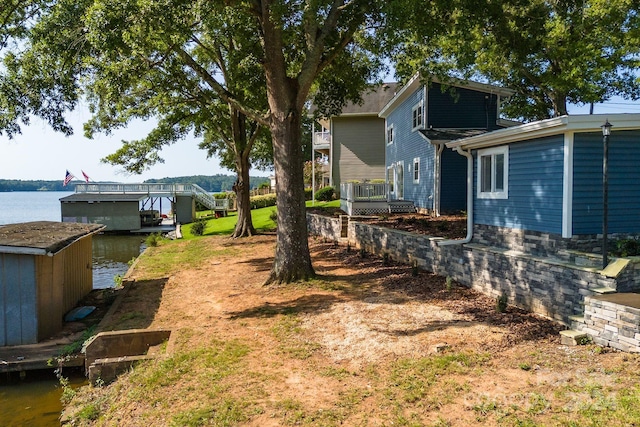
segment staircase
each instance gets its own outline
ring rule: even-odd
[[[224,211],[226,212],[229,208],[229,199],[217,199],[196,184],[192,184],[193,191],[192,193],[194,198],[201,204],[209,209],[217,211]]]

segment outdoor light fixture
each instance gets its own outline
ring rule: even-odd
[[[609,139],[613,125],[606,119],[605,123],[601,126],[603,137],[603,215],[602,234],[603,232],[602,253],[603,257],[602,262],[602,269],[606,268],[608,261],[607,253],[608,241],[608,149]]]

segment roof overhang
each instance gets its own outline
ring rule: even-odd
[[[483,83],[455,78],[453,78],[449,81],[443,81],[433,76],[429,81],[434,83],[438,83],[452,86],[460,88],[464,88],[492,94],[496,94],[501,96],[508,97],[514,94],[514,90]],[[421,77],[421,73],[416,73],[396,94],[382,109],[379,114],[380,117],[385,118],[400,104],[403,102],[422,85],[424,81]]]
[[[461,148],[467,150],[484,148],[507,144],[513,142],[535,139],[570,132],[574,133],[601,132],[601,126],[607,120],[614,125],[614,131],[640,129],[640,114],[622,113],[624,114],[574,115],[568,115],[534,122],[499,130],[476,136],[460,139],[446,143],[447,147],[452,149]]]

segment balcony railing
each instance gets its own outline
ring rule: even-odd
[[[328,131],[324,131],[322,132],[316,132],[315,131],[313,140],[314,146],[314,147],[319,148],[328,148],[331,142],[331,133]]]

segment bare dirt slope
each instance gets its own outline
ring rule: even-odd
[[[470,425],[571,425],[572,420],[585,420],[581,408],[598,408],[615,400],[626,387],[635,387],[637,356],[607,351],[593,346],[567,347],[559,345],[559,325],[511,307],[504,314],[495,311],[495,301],[421,270],[416,276],[410,267],[392,263],[388,265],[378,258],[316,239],[310,243],[318,279],[308,284],[263,288],[272,260],[274,236],[259,236],[241,240],[210,238],[206,242],[217,255],[203,258],[196,268],[182,268],[166,279],[147,281],[150,275],[142,259],[126,297],[112,318],[112,329],[145,327],[173,329],[169,360],[161,360],[122,377],[108,388],[84,390],[69,408],[70,414],[98,401],[97,425],[141,426],[158,425],[366,425],[370,426],[411,425],[465,426]],[[237,344],[246,350],[239,359],[238,368],[213,375],[212,367],[195,358],[178,370],[178,357],[199,348],[226,348]],[[161,387],[146,389],[155,368],[166,380]],[[238,407],[239,415],[224,422],[215,422],[217,414]],[[146,257],[163,248],[153,248]]]

